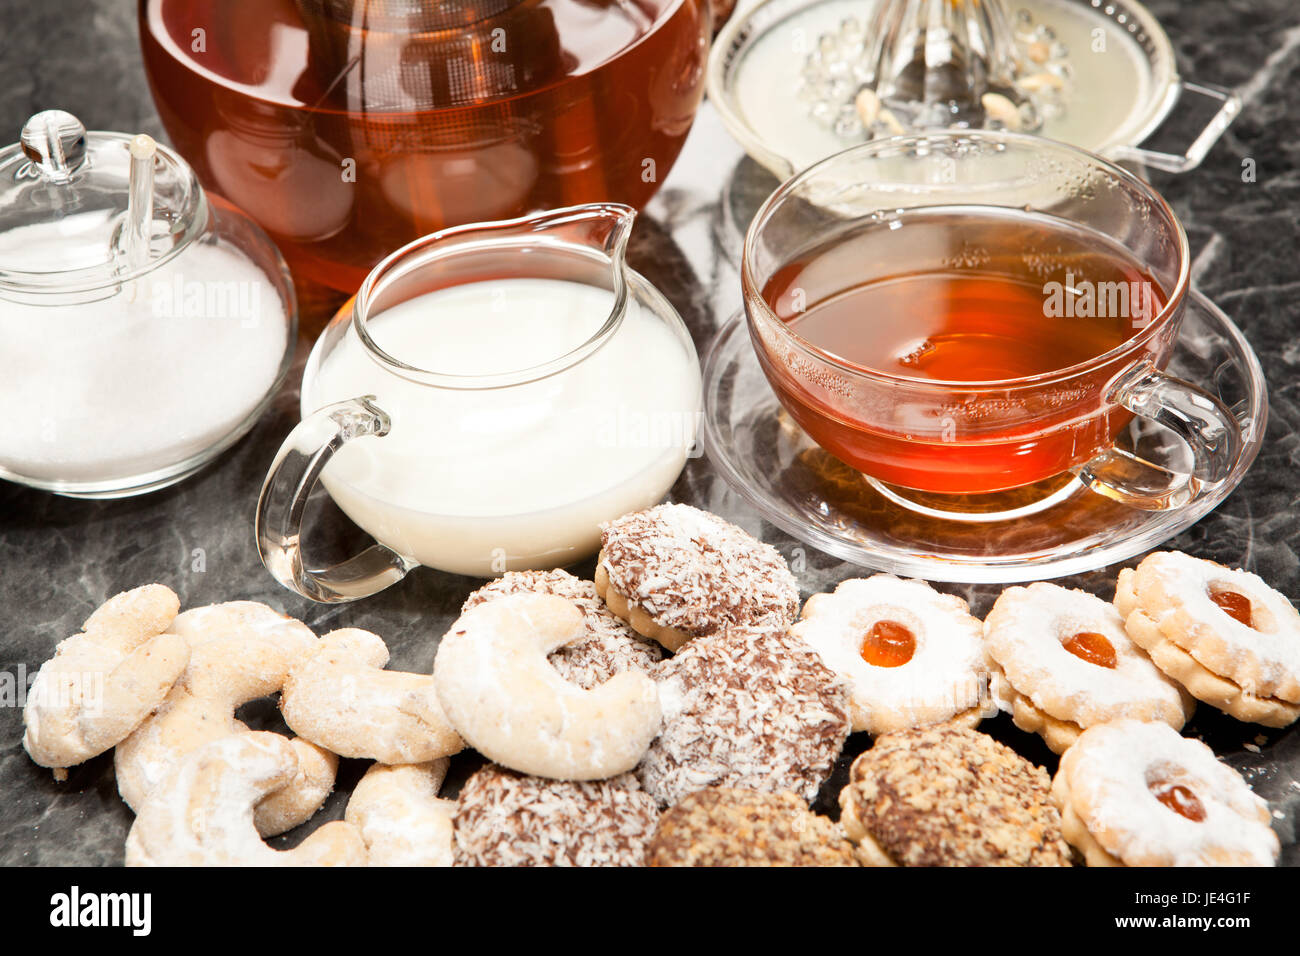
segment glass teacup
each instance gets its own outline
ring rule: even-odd
[[[1228,474],[1242,449],[1238,424],[1225,407],[1198,387],[1163,373],[1177,339],[1190,278],[1186,234],[1166,202],[1141,180],[1099,157],[1063,144],[1018,134],[949,131],[875,141],[841,152],[783,183],[754,217],[744,247],[742,282],[750,335],[765,374],[792,419],[826,450],[857,470],[890,499],[926,513],[983,520],[1045,506],[1078,488],[1076,478],[1094,491],[1141,509],[1179,507]],[[1174,431],[1187,447],[1183,460],[1147,461],[1115,442],[1135,414]]]

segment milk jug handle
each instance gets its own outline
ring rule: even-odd
[[[309,496],[330,459],[346,442],[366,436],[385,436],[391,427],[388,415],[375,403],[374,396],[365,396],[326,406],[301,421],[286,438],[270,468],[259,497],[255,525],[256,540],[262,563],[283,586],[309,599],[323,603],[343,603],[371,595],[400,580],[416,563],[377,543],[351,558],[325,569],[310,569],[302,552],[302,524]]]

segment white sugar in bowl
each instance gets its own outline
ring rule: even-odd
[[[296,338],[296,304],[287,269],[274,245],[246,215],[219,198],[206,196],[190,167],[171,150],[146,136],[88,131],[69,113],[48,110],[29,119],[19,143],[0,151],[0,401],[12,413],[0,436],[0,478],[70,496],[108,498],[144,493],[179,481],[205,465],[250,429],[284,378]]]

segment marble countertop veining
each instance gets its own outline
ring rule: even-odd
[[[254,498],[274,451],[296,420],[298,367],[253,432],[211,467],[180,485],[146,497],[112,502],[75,501],[0,482],[0,864],[120,864],[131,813],[117,794],[110,754],[73,769],[63,784],[30,761],[21,747],[21,711],[3,689],[34,670],[107,596],[157,580],[175,589],[185,607],[238,598],[264,601],[304,620],[319,633],[341,626],[366,627],[387,639],[394,668],[428,672],[441,634],[477,582],[421,568],[375,598],[344,606],[316,606],[281,589],[259,565],[252,534]],[[1259,353],[1270,386],[1271,414],[1263,451],[1243,484],[1216,511],[1169,543],[1172,547],[1255,571],[1292,598],[1300,598],[1300,375],[1300,133],[1300,9],[1293,0],[1152,0],[1147,4],[1171,35],[1184,77],[1238,87],[1246,98],[1244,112],[1198,170],[1186,176],[1154,178],[1187,227],[1195,257],[1194,276],[1201,289],[1236,320]],[[138,130],[163,135],[140,67],[134,4],[120,0],[0,1],[0,122],[10,143],[30,113],[55,107],[72,110],[92,129]],[[757,201],[777,184],[736,147],[706,103],[676,167],[637,224],[630,262],[657,285],[684,315],[702,353],[715,329],[740,306],[739,280],[729,255],[740,239],[721,194]],[[1287,864],[1300,862],[1294,821],[1300,801],[1300,732],[1270,731],[1235,723],[1203,708],[1191,725],[1272,802]],[[804,595],[829,588],[859,570],[808,548],[770,527],[700,458],[691,461],[672,495],[726,516],[792,555],[801,547]],[[338,790],[309,826],[274,842],[290,846],[320,822],[342,817],[348,791],[365,768],[361,761],[343,761]],[[1056,763],[1047,750],[999,718],[991,729],[1052,769]],[[970,599],[977,614],[987,612],[997,588],[941,585]],[[1115,568],[1065,580],[1109,596]],[[258,703],[240,713],[254,726],[277,727],[274,705]],[[459,757],[453,777],[463,779],[475,761]],[[1245,159],[1254,160],[1255,182],[1242,181]],[[343,546],[349,535],[342,531],[320,547]],[[1189,124],[1175,114],[1169,128],[1186,133]],[[591,561],[574,571],[590,575]]]

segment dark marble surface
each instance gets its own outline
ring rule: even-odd
[[[1156,177],[1191,235],[1198,285],[1237,320],[1257,349],[1270,384],[1272,409],[1264,450],[1243,485],[1214,513],[1170,543],[1172,547],[1256,571],[1292,598],[1299,598],[1300,406],[1298,402],[1300,193],[1300,9],[1293,0],[1153,1],[1149,5],[1174,41],[1184,76],[1242,88],[1247,102],[1242,116],[1196,172],[1182,178]],[[259,564],[252,539],[253,505],[265,468],[296,417],[296,373],[255,430],[217,463],[184,484],[144,498],[98,503],[68,500],[10,485],[0,486],[0,672],[32,672],[101,601],[120,590],[155,580],[173,587],[186,607],[237,598],[265,601],[303,619],[319,632],[354,624],[384,635],[393,652],[393,668],[429,671],[440,635],[476,582],[422,569],[376,598],[341,607],[314,606],[280,589]],[[138,61],[134,7],[128,0],[0,0],[0,126],[9,142],[34,110],[57,107],[75,111],[89,127],[161,133]],[[631,259],[683,313],[703,351],[714,329],[740,305],[739,282],[725,251],[739,243],[718,197],[761,197],[776,183],[746,159],[705,105],[681,160],[638,225]],[[21,712],[0,705],[0,862],[7,864],[119,864],[131,813],[117,796],[110,754],[74,769],[61,785],[29,760],[21,747]],[[1294,831],[1300,797],[1300,732],[1263,732],[1204,711],[1192,725],[1272,802],[1287,862],[1300,862]],[[700,459],[691,462],[673,494],[735,520],[793,555],[798,544],[768,526]],[[830,588],[857,570],[807,548],[801,582],[806,594]],[[313,823],[339,817],[363,763],[345,760],[337,792]],[[1016,732],[1003,717],[990,728],[1050,768],[1055,762],[1037,740]],[[970,597],[977,614],[988,610],[996,588],[942,586]],[[1066,581],[1109,595],[1115,568]],[[275,727],[275,709],[267,703],[249,708],[250,723]],[[1242,160],[1255,160],[1257,182],[1242,182]],[[457,778],[471,770],[474,758],[457,758]],[[1171,132],[1186,132],[1187,123],[1174,118]]]

